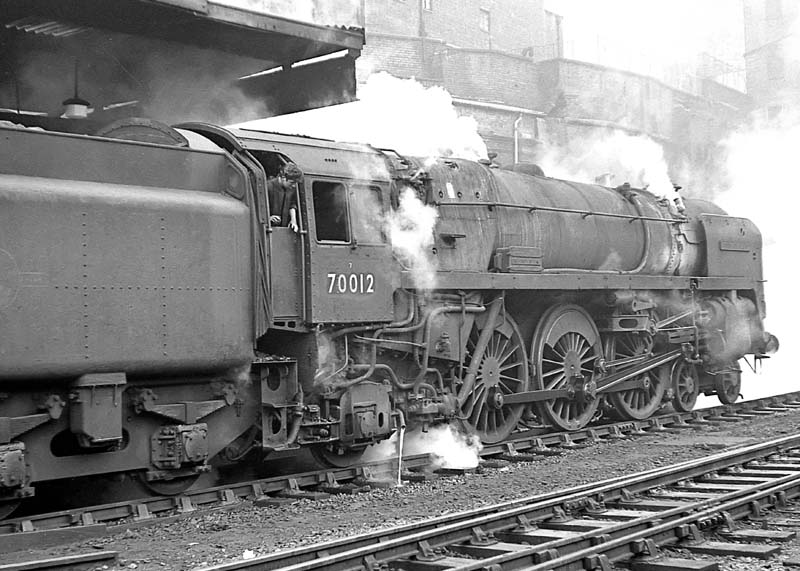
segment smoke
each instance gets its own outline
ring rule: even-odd
[[[476,121],[471,117],[459,116],[447,91],[438,87],[427,88],[412,79],[400,79],[384,72],[370,75],[364,85],[359,85],[359,101],[249,122],[238,126],[258,130],[303,135],[346,142],[367,143],[379,148],[392,149],[402,154],[426,158],[451,157],[476,160],[488,157],[486,145],[478,133]]]
[[[76,61],[78,69],[78,95],[89,101],[94,111],[91,117],[103,120],[103,107],[126,103],[122,110],[170,124],[184,121],[197,120],[225,124],[262,116],[268,113],[267,102],[248,98],[236,85],[237,78],[263,69],[264,64],[256,59],[154,39],[116,34],[86,37],[85,42],[67,38],[58,44],[60,49],[46,49],[29,37],[22,38],[15,67],[18,71],[21,109],[59,115],[62,111],[61,102],[74,95]],[[16,95],[7,91],[0,91],[0,102],[8,107],[16,107]],[[109,121],[120,117],[115,114]]]
[[[662,146],[646,136],[632,136],[619,131],[608,134],[601,134],[587,138],[573,138],[566,147],[548,147],[539,162],[547,176],[588,183],[596,183],[600,177],[604,184],[610,183],[613,187],[627,182],[637,188],[646,188],[657,196],[670,198],[674,197],[674,189],[668,173],[668,167]]]
[[[246,75],[253,65],[244,64],[237,66],[231,62],[229,56],[212,52],[201,54],[174,51],[156,53],[146,60],[141,71],[141,79],[148,91],[148,102],[143,106],[144,115],[173,123],[200,120],[220,124],[227,124],[268,114],[268,106],[264,101],[250,98],[241,91],[233,78]],[[226,69],[225,76],[220,75],[219,69]]]
[[[430,454],[432,458],[432,464],[431,469],[467,469],[477,467],[480,460],[480,453],[483,447],[478,437],[461,432],[454,426],[450,424],[443,424],[430,427],[425,431],[417,429],[405,433],[403,456]],[[391,438],[378,444],[368,447],[364,457],[364,461],[381,461],[396,457],[398,436],[396,432]]]
[[[438,216],[437,208],[424,204],[417,196],[414,190],[408,187],[402,190],[399,200],[399,208],[386,214],[385,225],[387,233],[390,237],[393,250],[403,264],[410,268],[417,290],[430,291],[435,288],[437,264],[431,253],[434,240],[433,232]]]

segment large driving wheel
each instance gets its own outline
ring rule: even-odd
[[[532,380],[534,388],[551,390],[564,389],[570,391],[570,396],[540,402],[537,407],[543,419],[561,430],[577,430],[585,426],[593,418],[598,406],[594,383],[595,361],[603,356],[599,333],[590,315],[581,306],[570,304],[561,304],[548,309],[538,323],[532,340],[531,361],[533,368]]]
[[[479,365],[473,387],[469,394],[459,396],[462,413],[466,421],[484,443],[490,444],[502,441],[514,430],[525,408],[524,404],[504,405],[504,399],[507,395],[527,391],[529,387],[528,363],[524,343],[517,326],[506,312],[497,317],[500,322],[495,328],[482,355],[474,355],[481,333],[488,325],[485,318],[476,319],[467,342],[467,356],[465,360],[464,371],[469,369],[473,359],[479,359]]]
[[[642,383],[644,388],[638,388],[618,391],[610,393],[609,400],[615,411],[621,418],[631,420],[641,420],[649,417],[659,409],[666,389],[666,384],[657,372],[653,370],[637,376],[632,379]],[[612,335],[606,342],[606,354],[609,361],[644,355],[648,355],[651,351],[653,346],[652,336],[646,332],[630,332]],[[622,369],[613,371],[618,372]]]
[[[671,374],[671,379],[673,391],[672,405],[678,412],[689,412],[694,408],[699,392],[700,379],[696,366],[680,358],[673,366]]]

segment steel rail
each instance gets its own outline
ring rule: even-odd
[[[499,511],[492,512],[490,507],[411,525],[306,548],[273,554],[247,561],[241,561],[205,568],[209,571],[259,570],[310,571],[315,569],[338,570],[361,569],[412,557],[426,548],[449,547],[491,534],[516,529],[528,522],[545,522],[566,508],[587,507],[594,498],[606,502],[623,500],[627,496],[698,477],[715,471],[800,447],[800,435],[792,435],[767,442],[719,453],[712,456],[617,479],[609,482],[590,485],[560,493],[552,493],[504,504]],[[654,517],[645,522],[637,521],[628,522],[645,528],[636,530],[643,537],[666,531],[668,525],[707,518],[715,513],[711,499],[702,499],[696,502],[687,502],[668,511],[654,512]],[[774,482],[778,487],[761,484],[720,496],[728,507],[768,496],[777,490],[800,489],[800,464],[792,473]],[[531,558],[524,563],[537,565],[544,549],[542,544],[479,560],[473,565],[454,567],[461,570],[502,568],[503,564],[513,561],[518,569],[521,558]],[[621,531],[626,527],[621,523],[583,534],[588,540],[614,530]],[[579,559],[564,555],[558,562],[567,564],[589,555],[581,552]],[[535,569],[556,569],[552,558]],[[547,548],[567,545],[567,540],[548,542]],[[669,524],[655,522],[670,516],[679,518]],[[352,548],[335,552],[348,543]],[[618,544],[606,542],[609,550]]]
[[[61,570],[78,571],[82,569],[96,569],[98,566],[115,562],[118,556],[118,552],[114,551],[100,551],[91,553],[75,555],[69,555],[45,559],[5,564],[0,564],[0,571],[22,571]]]

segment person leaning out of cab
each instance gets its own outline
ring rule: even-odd
[[[296,184],[302,180],[302,171],[293,163],[286,163],[276,176],[269,179],[267,185],[270,214],[270,224],[278,226],[288,226],[293,232],[298,232],[297,213],[297,199]]]

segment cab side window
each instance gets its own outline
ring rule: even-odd
[[[344,184],[324,181],[315,181],[312,186],[312,192],[316,234],[318,241],[342,242],[346,243],[350,242],[350,237],[347,204],[347,190]]]
[[[350,204],[353,222],[353,233],[356,240],[359,244],[381,244],[387,242],[383,231],[384,213],[382,203],[382,194],[380,188],[375,186],[353,185],[350,190]]]

